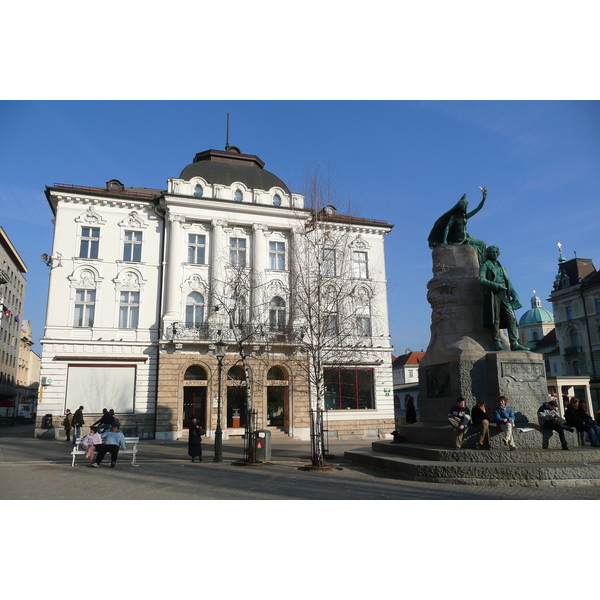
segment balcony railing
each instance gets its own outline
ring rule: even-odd
[[[8,274],[4,269],[0,268],[0,284],[4,284],[9,282],[10,278]]]
[[[583,353],[583,350],[581,346],[569,346],[571,347],[566,347],[564,350],[564,354],[565,356],[581,354]]]
[[[247,324],[236,326],[235,331],[229,328],[223,329],[222,326],[205,324],[193,328],[180,323],[174,323],[166,328],[164,338],[168,340],[214,342],[222,340],[232,343],[239,341],[250,343],[292,343],[295,338],[292,328],[288,328],[281,330]]]

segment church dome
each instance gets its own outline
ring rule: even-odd
[[[549,323],[554,323],[553,313],[549,311],[541,306],[541,300],[534,292],[534,296],[531,299],[531,308],[523,314],[519,320],[519,326]]]
[[[255,155],[242,154],[237,147],[231,146],[225,151],[209,150],[196,154],[194,161],[183,169],[179,178],[188,181],[195,177],[201,177],[208,183],[229,186],[235,182],[241,182],[249,189],[258,189],[268,191],[274,187],[280,188],[285,193],[290,194],[289,190],[285,183],[275,175],[264,169],[264,162]]]

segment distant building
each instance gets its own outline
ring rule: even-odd
[[[19,358],[21,322],[26,288],[26,281],[24,275],[27,271],[26,266],[11,242],[4,229],[0,226],[0,302],[1,306],[0,325],[0,416],[16,417],[16,407],[15,403]]]
[[[25,320],[21,325],[21,331],[19,347],[19,354],[16,393],[15,398],[16,418],[22,418],[29,419],[33,418],[37,410],[40,368],[41,358],[32,350],[33,342],[30,320]]]
[[[392,364],[394,399],[394,413],[396,425],[406,424],[405,418],[406,414],[406,400],[412,397],[418,414],[419,383],[418,372],[418,366],[425,354],[424,352],[414,352],[409,349],[407,349],[404,355],[395,358]]]
[[[519,340],[521,344],[534,350],[539,342],[555,327],[553,313],[542,307],[541,297],[537,296],[534,289],[534,295],[531,299],[531,308],[524,313],[520,318],[518,324],[519,336]]]
[[[560,250],[558,272],[550,298],[553,308],[557,339],[564,368],[564,376],[581,383],[579,387],[583,391],[588,380],[594,412],[600,410],[600,272],[596,271],[591,259],[577,258],[566,261],[562,254],[562,246]]]

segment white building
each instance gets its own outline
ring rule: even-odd
[[[258,413],[258,427],[277,426],[290,436],[309,439],[309,389],[314,384],[306,377],[308,357],[298,332],[307,332],[297,289],[303,272],[300,249],[306,241],[306,223],[317,222],[316,231],[342,232],[346,246],[327,250],[321,265],[341,283],[346,273],[337,269],[347,257],[359,313],[343,312],[326,315],[329,332],[351,319],[355,327],[354,338],[346,336],[335,360],[325,361],[325,405],[330,436],[384,436],[393,429],[393,403],[383,238],[393,227],[384,222],[340,215],[333,210],[317,212],[305,208],[303,195],[292,193],[281,179],[265,170],[262,160],[232,147],[199,153],[177,178],[167,179],[167,190],[125,187],[119,180],[109,180],[105,188],[55,185],[45,191],[56,222],[42,360],[43,403],[38,409],[38,429],[45,414],[56,425],[66,409],[83,405],[87,425],[105,408],[114,408],[125,428],[135,428],[142,437],[180,439],[190,417],[195,414],[212,434],[216,426],[219,384],[215,342],[227,343],[222,380],[224,437],[242,435],[248,396]],[[242,341],[252,388],[247,390],[239,350]]]
[[[550,297],[553,307],[556,333],[564,376],[572,380],[570,395],[584,396],[588,403],[588,408],[593,409],[594,413],[600,409],[600,274],[595,268],[591,259],[577,258],[566,261],[562,254],[562,246],[560,252],[558,271]]]

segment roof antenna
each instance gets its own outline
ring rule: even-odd
[[[227,113],[227,121],[226,136],[226,140],[225,151],[228,151],[230,146],[229,145],[229,113]]]

